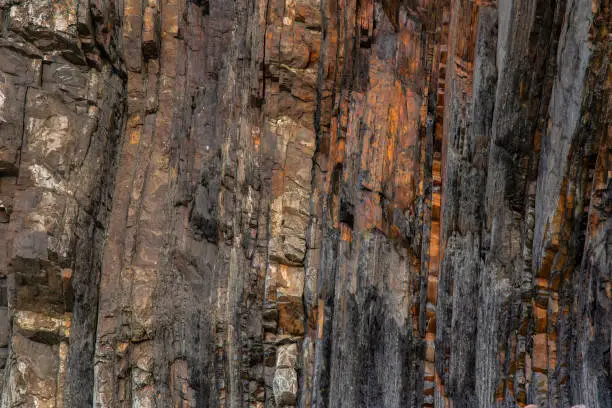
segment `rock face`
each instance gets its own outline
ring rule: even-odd
[[[611,407],[612,231],[612,168],[610,4],[607,0],[65,0],[0,0],[0,407],[79,408],[398,407]]]

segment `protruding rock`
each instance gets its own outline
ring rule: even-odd
[[[280,368],[275,371],[273,385],[274,396],[277,406],[281,407],[289,405],[295,405],[298,387],[296,371],[292,368]]]

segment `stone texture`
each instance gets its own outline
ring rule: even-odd
[[[98,408],[293,407],[471,407],[606,408],[612,406],[611,374],[612,264],[610,254],[611,208],[609,28],[610,6],[605,0],[464,0],[0,0],[0,407]]]

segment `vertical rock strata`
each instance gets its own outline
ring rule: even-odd
[[[235,0],[0,0],[0,407],[80,408],[311,407],[563,407],[612,407],[610,346],[612,313],[610,72],[610,3],[604,0]]]

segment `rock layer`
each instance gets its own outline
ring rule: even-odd
[[[611,407],[612,297],[610,119],[610,6],[607,1],[333,0],[0,0],[0,312],[1,408],[14,407],[391,407]]]

